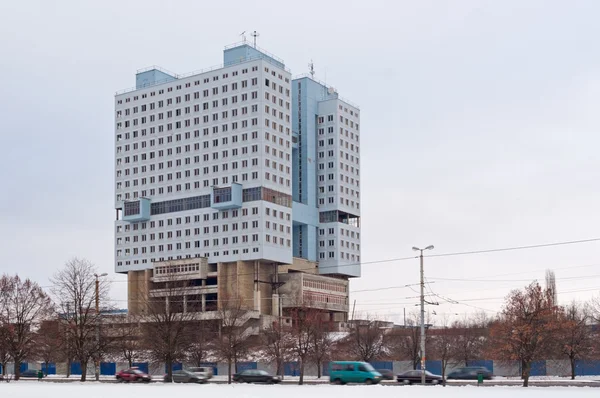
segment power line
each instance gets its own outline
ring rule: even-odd
[[[595,242],[600,241],[600,238],[593,238],[589,239],[578,240],[557,242],[542,244],[538,244],[522,246],[515,246],[511,247],[490,249],[448,253],[436,254],[427,255],[426,257],[441,257],[456,256],[465,255],[480,254],[497,252],[510,251],[530,249],[556,246],[576,244]]]

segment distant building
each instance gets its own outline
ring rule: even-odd
[[[182,312],[190,309],[207,314],[223,306],[224,299],[239,298],[245,307],[261,315],[284,316],[287,309],[306,304],[322,309],[333,321],[346,321],[348,311],[348,279],[360,276],[360,173],[359,108],[340,98],[335,90],[306,76],[294,80],[281,59],[245,43],[224,48],[224,66],[181,76],[153,66],[137,72],[135,88],[117,93],[115,97],[115,272],[128,275],[128,307],[131,314],[143,311],[142,303],[149,297],[164,297],[165,305],[176,305]],[[164,286],[174,275],[187,286],[178,298],[169,297]]]

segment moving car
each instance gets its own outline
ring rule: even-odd
[[[492,379],[493,373],[485,367],[465,367],[463,368],[455,369],[447,375],[447,379],[468,379],[475,380],[478,378],[478,374],[483,374],[483,378],[487,380]]]
[[[137,367],[133,367],[128,369],[120,371],[116,374],[117,381],[122,382],[146,382],[146,383],[151,381],[151,376],[143,372]]]
[[[421,380],[422,370],[411,370],[397,375],[397,381],[401,383],[408,384],[420,384]],[[432,373],[426,370],[425,372],[426,378],[426,383],[433,384],[437,384],[442,383],[443,380],[441,376]]]
[[[207,379],[211,379],[213,376],[213,368],[209,366],[201,366],[199,367],[190,367],[188,370],[192,372],[200,375],[205,377]]]
[[[258,383],[262,383],[271,384],[280,383],[281,379],[277,376],[272,376],[267,372],[263,370],[248,369],[233,375],[233,382]]]
[[[38,373],[39,371],[35,369],[28,369],[21,372],[20,377],[23,378],[38,378]]]
[[[355,383],[376,384],[382,380],[382,375],[377,371],[368,363],[364,362],[342,361],[330,362],[329,375],[330,373],[330,382],[337,384]]]
[[[203,375],[186,370],[177,370],[172,372],[172,382],[179,383],[194,383],[203,384],[207,382],[207,378]],[[164,377],[164,381],[169,383],[169,377],[167,373]]]
[[[382,376],[382,380],[393,380],[395,379],[394,374],[391,370],[387,369],[377,369],[377,373],[378,371]]]

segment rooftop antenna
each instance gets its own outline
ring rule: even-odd
[[[314,68],[314,64],[312,59],[311,58],[311,62],[308,64],[310,73],[312,79],[314,80],[314,75],[315,73]]]
[[[253,45],[255,49],[256,47],[256,38],[260,35],[256,30],[252,32],[251,35],[253,38]]]
[[[245,44],[246,40],[246,34],[245,36],[246,31],[243,31],[240,35],[242,38],[242,40]]]

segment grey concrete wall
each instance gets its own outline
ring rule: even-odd
[[[394,361],[392,364],[392,369],[395,375],[396,374],[403,373],[403,372],[408,371],[413,369],[412,362],[410,361]]]
[[[570,360],[546,360],[546,372],[548,376],[570,376],[571,372],[570,365]]]
[[[518,361],[494,361],[494,368],[493,372],[495,376],[513,377],[520,376],[520,367]]]

